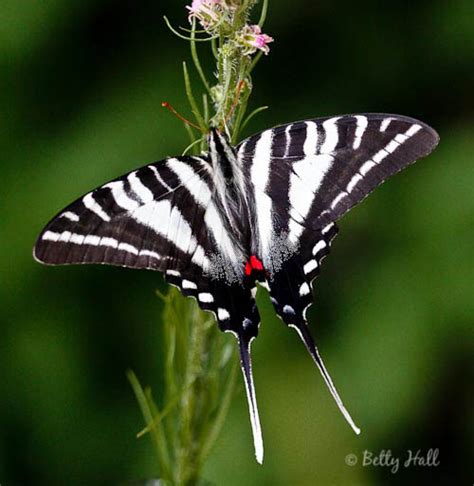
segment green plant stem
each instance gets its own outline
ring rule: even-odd
[[[193,19],[191,34],[191,39],[190,43],[191,51],[192,58],[196,69],[207,92],[210,93],[210,86],[203,71],[199,58],[197,51],[195,39],[195,31],[196,21],[197,20]]]
[[[239,366],[237,357],[233,355],[233,363],[229,378],[224,393],[221,398],[221,405],[218,413],[213,423],[204,440],[202,445],[201,460],[205,461],[209,455],[221,431],[228,413],[235,390],[236,386]]]
[[[176,470],[176,474],[175,479],[178,484],[186,484],[187,482],[196,480],[199,472],[197,467],[199,451],[195,449],[199,446],[194,439],[193,434],[193,422],[195,418],[196,402],[197,398],[196,389],[196,381],[202,369],[201,362],[204,352],[205,336],[204,319],[192,319],[194,324],[189,339],[188,359],[186,372],[184,380],[184,388],[181,397],[180,445],[177,451]],[[196,316],[197,308],[194,313]]]
[[[268,0],[263,0],[263,4],[260,18],[258,23],[259,27],[263,27],[263,26],[265,22],[268,10]]]

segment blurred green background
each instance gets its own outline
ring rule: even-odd
[[[264,59],[255,73],[254,106],[269,104],[271,109],[253,121],[246,134],[285,122],[311,117],[352,112],[393,112],[417,117],[435,127],[442,137],[436,153],[391,180],[340,222],[340,233],[316,286],[316,304],[309,314],[323,357],[344,400],[363,433],[357,438],[341,417],[320,376],[295,335],[276,320],[265,295],[258,296],[264,310],[260,337],[254,344],[254,370],[266,445],[266,458],[263,468],[255,463],[245,394],[235,397],[227,424],[205,469],[205,478],[219,485],[294,485],[471,484],[474,477],[473,337],[474,307],[474,6],[471,0],[399,2],[298,0],[290,2],[272,0],[265,30],[275,38],[270,57]],[[175,25],[187,25],[184,1],[39,0],[3,0],[0,15],[1,182],[0,187],[0,307],[0,484],[110,484],[157,475],[149,439],[134,439],[143,422],[124,372],[130,367],[160,395],[161,305],[153,291],[164,286],[160,274],[96,266],[48,268],[34,262],[30,253],[37,234],[55,212],[91,188],[142,165],[182,151],[188,142],[180,123],[159,107],[164,99],[187,113],[179,63],[189,57],[188,44],[169,34],[161,18],[166,13]],[[387,450],[404,460],[408,450],[428,449],[439,448],[440,467],[401,468],[396,475],[387,467],[361,467],[361,452]],[[353,468],[344,463],[349,452],[360,458]]]

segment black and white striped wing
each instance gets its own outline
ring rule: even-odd
[[[103,185],[75,201],[55,217],[40,234],[34,249],[34,258],[43,263],[56,265],[65,264],[98,263],[162,271],[169,282],[179,287],[184,294],[196,297],[202,309],[214,311],[223,330],[237,331],[235,323],[249,317],[254,322],[258,316],[253,310],[254,303],[250,290],[242,285],[245,256],[241,255],[214,202],[211,169],[207,161],[199,156],[167,159],[144,167]],[[241,292],[232,291],[235,286]]]
[[[56,265],[63,264],[99,263],[136,268],[143,268],[162,271],[169,282],[179,287],[185,295],[195,296],[202,308],[215,312],[222,330],[239,331],[236,322],[241,326],[246,316],[253,322],[258,318],[251,293],[251,286],[243,284],[243,271],[245,260],[214,203],[211,168],[207,161],[200,157],[182,157],[168,159],[139,169],[99,187],[68,206],[48,224],[40,234],[34,249],[34,258],[43,263]],[[255,326],[247,326],[251,335]]]
[[[167,271],[167,278],[168,282],[180,288],[184,295],[195,297],[202,309],[212,311],[216,317],[219,326],[222,331],[232,333],[238,340],[241,368],[243,376],[248,404],[256,458],[260,464],[263,460],[263,441],[259,415],[253,378],[250,348],[253,340],[258,336],[260,317],[254,297],[255,293],[255,281],[247,285],[237,281],[230,283],[205,277],[200,279],[198,285],[194,284],[197,276],[186,272]]]
[[[85,195],[67,207],[52,220],[41,233],[34,248],[34,256],[40,262],[53,265],[95,263],[163,271],[168,282],[180,288],[184,295],[195,297],[202,309],[214,312],[221,330],[235,334],[239,342],[242,369],[246,387],[257,458],[261,463],[263,456],[263,445],[251,370],[250,343],[257,336],[260,318],[252,292],[255,282],[243,282],[243,271],[246,258],[238,252],[241,246],[234,242],[213,200],[213,184],[210,164],[202,157],[182,157],[168,159],[144,167],[112,181]]]
[[[361,114],[311,120],[280,126],[249,138],[239,145],[238,153],[255,207],[255,245],[268,273],[269,291],[277,313],[286,324],[295,328],[321,372],[326,383],[344,416],[355,431],[360,433],[344,406],[324,365],[307,326],[306,311],[313,301],[311,283],[318,274],[322,259],[329,253],[330,243],[338,232],[335,222],[385,180],[420,158],[429,154],[437,145],[439,137],[435,131],[422,122],[399,115]]]
[[[276,127],[246,139],[238,146],[238,154],[254,201],[256,224],[254,231],[257,240],[255,244],[266,268],[271,271],[284,257],[279,250],[284,246],[299,248],[305,254],[328,252],[328,246],[319,234],[340,218],[386,179],[432,151],[440,139],[434,130],[422,122],[398,115],[362,114],[310,120]],[[306,264],[307,275],[311,275],[318,260],[311,258]]]
[[[368,114],[364,115],[349,115],[304,121],[277,127],[246,139],[238,146],[238,155],[246,171],[246,176],[254,190],[262,250],[266,249],[272,234],[286,228],[290,241],[299,242],[303,227],[322,228],[338,219],[385,180],[433,150],[439,138],[436,132],[425,124],[413,119],[397,115]]]
[[[167,159],[144,167],[112,181],[83,196],[67,207],[50,222],[41,233],[34,248],[34,256],[40,262],[53,265],[62,264],[101,263],[136,268],[145,268],[163,271],[170,270],[193,269],[198,273],[206,270],[209,264],[207,254],[214,249],[214,242],[205,231],[206,227],[203,223],[206,209],[210,202],[211,196],[207,178],[206,161],[200,158],[184,157]]]

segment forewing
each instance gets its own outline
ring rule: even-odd
[[[420,121],[400,115],[360,114],[310,120],[276,127],[244,140],[238,147],[238,154],[249,189],[250,206],[254,211],[253,245],[269,274],[270,287],[286,267],[285,262],[291,259],[293,265],[298,265],[298,271],[293,273],[305,279],[298,282],[305,289],[318,273],[321,257],[328,253],[330,240],[337,233],[335,222],[385,180],[420,158],[429,154],[437,145],[439,138],[434,130]],[[293,302],[286,303],[301,315],[311,299],[310,293],[302,299],[297,288]],[[286,319],[283,307],[276,307],[282,318]]]
[[[290,244],[306,244],[301,237],[305,228],[320,229],[337,220],[385,180],[420,158],[429,154],[437,145],[439,137],[433,129],[417,120],[397,115],[361,114],[311,120],[280,126],[249,138],[239,145],[238,152],[255,204],[257,223],[255,231],[262,258],[268,261],[274,237],[286,232]]]
[[[218,251],[220,237],[209,230],[205,223],[207,209],[211,204],[210,178],[205,159],[195,157],[169,158],[144,167],[103,185],[75,201],[55,217],[40,234],[34,250],[35,259],[48,264],[102,263],[121,266],[159,270],[192,268],[196,271],[206,271],[209,265],[209,255]]]

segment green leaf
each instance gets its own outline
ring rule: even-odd
[[[242,130],[246,129],[245,128],[252,119],[258,114],[268,109],[270,107],[266,106],[261,106],[263,107],[260,107],[251,112],[242,124],[241,129]]]
[[[193,113],[197,121],[199,126],[203,132],[207,132],[207,127],[205,122],[200,112],[193,94],[192,88],[187,67],[186,62],[183,62],[183,69],[185,84],[186,93]]]
[[[149,427],[153,422],[153,414],[158,415],[159,412],[152,400],[149,400],[138,379],[133,371],[128,370],[126,374],[129,381],[132,387],[143,416],[145,422]],[[161,427],[157,426],[151,430],[152,440],[154,444],[160,470],[160,475],[165,479],[170,478],[170,462],[169,455],[166,444],[166,440]]]
[[[204,38],[193,38],[185,36],[176,30],[171,24],[166,16],[163,17],[167,26],[171,31],[174,34],[180,38],[184,40],[198,42],[208,42],[214,39],[218,38],[218,35]]]

